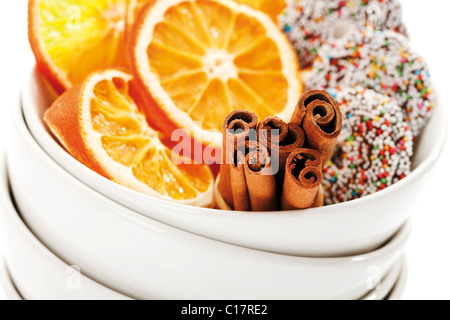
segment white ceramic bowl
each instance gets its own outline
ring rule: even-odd
[[[23,297],[28,300],[39,299],[106,299],[123,300],[128,298],[107,288],[79,273],[74,273],[75,269],[71,267],[57,257],[48,249],[30,232],[21,219],[14,206],[9,191],[9,186],[3,154],[0,159],[0,235],[5,260],[14,283]]]
[[[404,258],[400,258],[395,264],[391,271],[386,275],[384,279],[382,279],[378,285],[374,283],[372,287],[375,286],[375,288],[371,291],[363,298],[361,300],[375,301],[380,300],[385,300],[388,298],[389,294],[394,288],[397,282],[400,278],[406,262]]]
[[[269,253],[236,246],[198,236],[158,222],[126,208],[103,196],[79,181],[53,161],[37,144],[26,127],[20,108],[18,106],[14,113],[11,138],[8,149],[8,165],[13,193],[23,218],[34,233],[55,253],[70,264],[80,266],[85,275],[133,298],[146,299],[359,299],[367,293],[367,271],[370,266],[377,266],[384,277],[401,255],[411,228],[409,223],[390,241],[380,249],[365,255],[340,258],[306,258]]]
[[[391,291],[387,297],[386,300],[401,300],[406,286],[408,275],[408,268],[406,264],[404,264],[399,278]]]
[[[6,265],[4,262],[2,257],[0,257],[0,287],[1,285],[0,291],[4,294],[4,298],[8,300],[15,300],[19,301],[24,299],[23,298],[19,292],[18,292],[16,287],[12,280]]]
[[[124,206],[163,223],[209,238],[245,247],[284,254],[315,257],[327,257],[346,256],[368,252],[380,246],[396,232],[407,219],[415,199],[420,197],[423,181],[439,156],[444,145],[446,124],[442,106],[438,106],[431,121],[425,131],[415,157],[414,172],[401,182],[377,194],[358,200],[338,205],[295,212],[281,213],[232,212],[190,207],[152,198],[123,187],[106,179],[87,168],[65,152],[47,131],[42,119],[43,113],[51,104],[54,98],[45,82],[33,70],[23,88],[22,99],[24,113],[28,127],[38,143],[53,160],[75,177],[98,192]]]

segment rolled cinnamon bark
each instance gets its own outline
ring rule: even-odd
[[[231,178],[230,167],[235,165],[234,158],[236,149],[239,142],[244,142],[250,138],[256,140],[256,132],[254,137],[250,137],[252,134],[252,130],[256,130],[258,122],[257,115],[249,111],[243,110],[235,110],[226,117],[223,124],[223,162],[220,169],[220,176],[221,176],[218,187],[224,200],[230,205],[234,203],[231,185]]]
[[[324,205],[324,193],[323,186],[320,186],[318,193],[311,208],[316,208],[325,206]]]
[[[281,202],[281,210],[287,210],[304,209],[309,208],[313,205],[317,196],[323,180],[321,156],[320,153],[315,150],[309,149],[297,149],[289,155],[286,165],[285,177]]]
[[[259,143],[257,150],[252,150],[246,155],[244,170],[245,168],[245,174],[250,202],[252,211],[276,211],[278,208],[276,180],[271,165],[269,152],[265,146]]]
[[[272,167],[276,176],[277,184],[277,189],[281,190],[283,186],[286,162],[290,154],[295,150],[303,147],[306,139],[305,134],[298,124],[292,122],[288,124],[281,119],[276,117],[269,117],[261,121],[258,127],[258,133],[259,141],[268,149],[271,156]],[[272,130],[278,131],[280,135],[274,136]]]
[[[312,90],[304,93],[300,98],[292,118],[292,121],[300,125],[305,132],[307,139],[307,147],[318,151],[321,155],[322,165],[325,165],[333,154],[338,138],[342,130],[342,114],[338,105],[328,92],[323,90]]]
[[[278,146],[282,144],[286,140],[288,136],[289,130],[288,124],[280,118],[271,116],[266,118],[259,123],[257,131],[259,141],[265,145],[268,149],[270,153],[270,151],[272,144]],[[271,133],[276,133],[275,136]]]
[[[251,207],[245,173],[245,157],[248,152],[249,148],[249,141],[246,142],[245,150],[242,150],[242,143],[238,145],[234,153],[234,164],[229,166],[230,177],[231,185],[231,190],[233,198],[233,204],[234,210],[239,211],[251,211]]]

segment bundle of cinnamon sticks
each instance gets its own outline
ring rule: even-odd
[[[301,96],[290,123],[286,123],[282,119],[275,117],[269,117],[258,123],[258,118],[254,113],[244,110],[235,110],[226,117],[223,126],[223,162],[221,166],[218,184],[218,192],[229,207],[238,211],[270,211],[304,209],[323,205],[323,195],[321,187],[323,177],[322,172],[323,165],[328,161],[332,154],[342,129],[342,115],[339,107],[327,91],[313,90],[305,93]]]

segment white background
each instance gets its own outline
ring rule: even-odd
[[[450,140],[448,138],[444,154],[436,165],[436,168],[414,210],[415,222],[414,232],[408,246],[407,253],[409,273],[407,286],[404,295],[404,299],[450,299],[450,211],[448,205],[450,197],[449,193],[450,171]],[[404,12],[404,19],[408,27],[414,48],[428,61],[436,88],[439,92],[444,106],[450,106],[450,47],[448,43],[450,27],[450,0],[402,0]],[[8,140],[10,111],[11,107],[18,102],[18,97],[20,86],[33,62],[27,39],[27,0],[14,0],[3,4],[0,10],[0,151]],[[0,299],[4,297],[0,287]]]

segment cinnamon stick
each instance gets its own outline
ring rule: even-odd
[[[304,130],[296,123],[292,122],[288,124],[281,119],[276,117],[269,117],[261,121],[258,127],[258,132],[259,140],[269,151],[272,161],[272,166],[277,177],[277,181],[279,182],[279,189],[282,188],[284,177],[286,161],[290,154],[295,150],[303,147],[306,139]],[[274,165],[274,158],[279,159],[278,166]],[[279,132],[279,135],[273,136],[273,132]]]
[[[233,200],[234,210],[239,211],[251,211],[251,206],[247,184],[245,172],[245,166],[246,156],[252,150],[256,150],[257,146],[256,141],[248,141],[243,142],[239,142],[234,152],[234,161],[233,165],[229,166],[231,186],[231,191],[233,196]]]
[[[223,125],[223,162],[220,169],[220,179],[218,187],[224,200],[230,205],[234,203],[231,185],[231,174],[230,169],[235,163],[234,159],[235,151],[237,148],[239,142],[244,142],[249,139],[252,131],[256,129],[258,122],[257,115],[249,111],[243,110],[233,110],[225,119]]]
[[[328,92],[323,90],[312,90],[304,93],[300,98],[292,118],[292,121],[300,125],[305,132],[307,139],[307,147],[318,151],[321,155],[322,164],[325,165],[332,155],[339,136],[342,130],[342,114],[338,105]]]
[[[280,118],[272,116],[266,118],[259,123],[257,131],[259,140],[262,143],[267,147],[269,151],[272,144],[276,145],[280,145],[286,140],[288,136],[289,130],[288,124]]]
[[[269,152],[265,146],[259,143],[257,144],[257,150],[251,150],[247,155],[245,159],[245,164],[244,168],[250,202],[252,211],[275,211],[278,209],[277,198],[277,189],[275,176],[271,164]]]
[[[311,207],[312,208],[316,208],[323,207],[324,205],[324,192],[323,187],[322,185],[319,189],[318,194],[317,194],[313,204]]]
[[[285,177],[281,202],[281,210],[288,210],[303,209],[310,208],[313,204],[318,194],[323,179],[322,172],[322,167],[321,156],[318,151],[310,149],[297,149],[289,155],[286,165]]]

